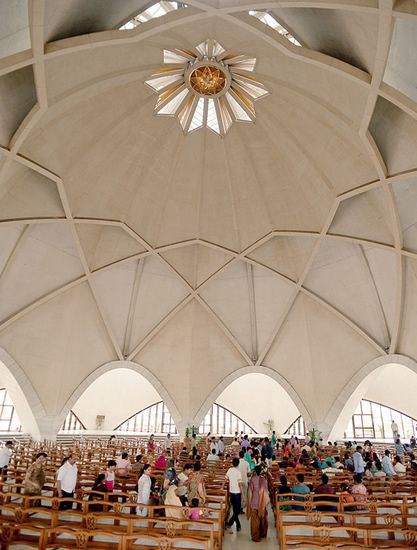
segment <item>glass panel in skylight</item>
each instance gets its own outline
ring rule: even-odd
[[[237,120],[246,121],[251,121],[251,119],[249,115],[248,114],[238,102],[230,93],[231,92],[227,92],[226,97],[228,101],[234,115]]]
[[[170,97],[176,95],[177,92],[180,88],[184,84],[180,83],[176,85],[161,93],[158,98],[156,105],[156,109],[169,100]]]
[[[256,99],[263,96],[268,94],[268,91],[260,86],[258,86],[252,82],[234,76],[234,81],[239,84],[240,87],[249,95],[253,98]]]
[[[152,87],[154,90],[159,91],[168,86],[177,82],[182,81],[184,77],[183,72],[172,75],[173,74],[163,74],[150,79],[146,80],[146,84]]]
[[[170,12],[187,6],[183,3],[172,1],[166,1],[162,0],[162,1],[156,3],[134,17],[120,28],[122,30],[126,30],[134,28],[141,24],[153,19],[158,18],[165,15]]]
[[[220,129],[214,100],[209,98],[208,102],[207,123],[207,127],[211,129],[217,133],[220,134]]]
[[[256,63],[256,58],[251,58],[244,56],[237,56],[235,57],[227,60],[227,64],[232,64],[237,68],[241,70],[250,71],[250,72],[254,71],[254,70]]]
[[[203,125],[204,113],[204,105],[205,101],[204,98],[199,98],[197,106],[194,113],[192,121],[189,128],[190,131],[194,130],[201,127]]]
[[[270,14],[266,12],[257,11],[251,10],[253,11],[249,11],[249,15],[256,17],[260,21],[276,31],[283,36],[292,43],[297,46],[301,46],[301,45],[289,31],[284,27]]]
[[[182,102],[188,94],[188,91],[185,87],[179,94],[174,97],[161,109],[160,108],[159,114],[167,114],[172,115],[176,113]]]
[[[239,101],[241,105],[255,117],[255,108],[252,99],[240,90],[233,84],[231,88],[232,92],[234,92],[230,95],[235,95],[237,100]]]
[[[190,95],[185,103],[181,109],[178,115],[179,120],[183,130],[186,130],[190,115],[194,107],[198,100],[196,96],[192,96]]]
[[[202,56],[208,55],[208,40],[207,40],[203,42],[196,47],[196,49]]]
[[[190,59],[191,58],[185,54],[187,53],[181,53],[181,51],[164,50],[164,63],[168,64],[171,63],[178,64],[182,64],[187,63]]]

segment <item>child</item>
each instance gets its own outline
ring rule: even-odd
[[[113,491],[114,487],[115,477],[116,461],[114,460],[109,460],[107,466],[107,468],[105,474],[105,482],[108,493],[109,492]]]
[[[344,483],[342,483],[340,489],[340,493],[343,497],[343,503],[351,503],[355,501],[354,497],[350,494],[350,492],[348,484]],[[349,507],[348,511],[352,511],[354,508]]]
[[[198,508],[199,506],[199,499],[194,497],[191,501],[191,508],[189,515],[189,519],[194,520],[198,520],[202,518],[203,516],[203,511]]]

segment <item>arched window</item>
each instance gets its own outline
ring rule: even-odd
[[[294,436],[299,437],[304,437],[307,431],[306,426],[304,420],[302,416],[299,416],[288,428],[285,432],[284,435]]]
[[[404,414],[397,410],[388,407],[379,403],[363,399],[362,398],[345,432],[345,439],[387,439],[392,440],[393,435],[391,428],[391,424],[394,419],[399,428],[399,434],[402,439],[409,439],[412,435],[416,435],[416,426],[417,420]]]
[[[5,388],[0,388],[0,432],[21,432],[22,428],[21,423],[17,414],[13,403]]]
[[[219,434],[231,435],[237,432],[239,433],[243,431],[244,434],[255,434],[257,433],[252,427],[239,417],[227,409],[215,403],[214,403],[201,424],[199,428],[199,433],[207,433],[209,432]]]
[[[164,433],[177,434],[177,429],[168,409],[162,400],[136,413],[116,427],[115,430],[120,432],[139,433]]]
[[[75,431],[85,430],[86,429],[82,422],[81,421],[73,411],[71,410],[68,414],[64,421],[64,422],[60,431],[62,432]]]

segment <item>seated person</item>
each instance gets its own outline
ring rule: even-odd
[[[322,483],[316,487],[314,493],[317,495],[335,495],[336,491],[334,487],[329,484],[329,479],[327,474],[322,474],[321,479]],[[337,507],[335,506],[320,505],[316,507],[318,511],[337,511]],[[320,497],[320,500],[334,502],[338,500],[328,496]]]
[[[402,476],[406,474],[406,468],[404,464],[403,465],[400,456],[395,456],[394,461],[394,470],[398,475],[402,475]]]
[[[131,468],[131,464],[129,460],[128,459],[128,454],[127,452],[123,452],[121,456],[119,456],[116,460],[116,470],[115,468],[116,474],[117,474],[122,477],[127,477],[129,474]]]
[[[220,459],[217,453],[215,448],[213,448],[211,452],[207,457],[207,463],[211,463],[212,464],[220,461]]]
[[[303,495],[310,494],[310,488],[304,483],[305,477],[304,479],[304,474],[300,473],[296,474],[297,483],[291,488],[291,492],[298,495]],[[299,506],[294,506],[293,509],[297,511],[303,511],[304,509],[303,507]],[[295,497],[295,500],[302,501],[304,501],[304,497]]]
[[[354,485],[352,488],[351,492],[356,502],[366,502],[366,500],[367,490],[365,486],[362,482],[362,476],[359,474],[355,474],[353,477],[354,481]],[[361,506],[357,506],[357,510],[363,509],[365,508]]]
[[[167,466],[167,461],[165,455],[165,450],[157,459],[154,465],[155,469],[161,470],[165,470]]]

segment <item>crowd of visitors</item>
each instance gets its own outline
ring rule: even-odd
[[[187,507],[189,519],[203,519],[206,502],[206,474],[219,463],[225,467],[225,486],[228,490],[231,512],[226,527],[230,533],[235,524],[237,533],[241,531],[241,517],[244,513],[250,521],[250,533],[253,541],[259,541],[268,535],[268,507],[278,499],[285,499],[285,495],[292,495],[292,502],[287,509],[302,510],[302,506],[294,503],[303,501],[305,494],[323,495],[318,511],[337,511],[335,502],[342,494],[344,502],[352,504],[352,509],[360,510],[367,497],[368,490],[363,481],[382,477],[403,476],[409,471],[417,472],[417,462],[413,453],[412,440],[407,448],[401,444],[400,437],[394,425],[394,453],[387,449],[382,458],[374,451],[370,440],[361,445],[346,443],[344,453],[339,453],[337,443],[313,443],[307,435],[302,442],[293,436],[288,440],[279,440],[274,431],[270,437],[249,439],[248,435],[236,434],[227,446],[223,437],[216,438],[210,434],[197,444],[197,438],[193,437],[189,445],[175,447],[169,434],[165,437],[164,447],[157,450],[154,435],[149,438],[146,451],[131,458],[125,450],[115,459],[108,460],[105,468],[97,476],[89,497],[99,501],[101,495],[112,492],[121,480],[135,476],[137,480],[136,514],[143,517],[148,515],[148,505],[164,503],[166,516],[175,519],[184,519],[183,507]],[[76,454],[68,454],[56,472],[56,495],[61,498],[60,507],[63,511],[72,508],[78,475]],[[47,456],[45,452],[39,452],[26,472],[24,479],[24,490],[27,495],[40,496],[45,482],[45,463]],[[5,480],[14,442],[8,440],[0,450],[0,474]],[[306,476],[314,470],[318,470],[320,482],[314,484],[306,482]],[[274,486],[271,471],[273,467],[281,473],[278,487]],[[350,482],[338,482],[337,474],[342,471],[349,474]],[[93,510],[100,511],[102,505],[95,503]],[[159,471],[160,482],[157,487],[155,475]],[[109,446],[114,445],[114,438],[110,438]],[[36,499],[31,505],[37,506]],[[292,482],[288,480],[290,473]]]

